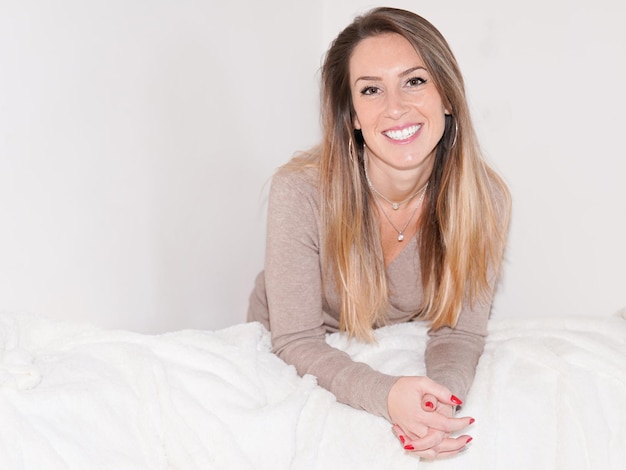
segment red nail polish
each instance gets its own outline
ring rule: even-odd
[[[429,401],[425,403],[425,406],[428,408],[434,409],[432,408],[434,408],[434,404],[431,402]]]
[[[469,423],[470,425],[474,423],[475,421],[475,419],[474,418],[470,418],[470,422]]]
[[[407,445],[403,447],[405,448],[403,449],[408,450],[414,450],[414,447],[411,445]]]
[[[405,441],[405,438],[401,435],[397,437],[399,437],[399,439],[404,446]]]
[[[470,443],[473,439],[472,437],[469,437],[466,442],[466,445]]]
[[[458,398],[456,396],[452,395],[450,399],[455,405],[461,405],[462,403],[462,401]]]

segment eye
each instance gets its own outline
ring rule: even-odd
[[[426,80],[424,78],[418,77],[413,77],[408,80],[407,80],[406,84],[411,87],[415,87],[420,85],[426,83]]]
[[[374,86],[368,86],[364,88],[363,88],[360,93],[363,95],[374,95],[379,93],[380,91],[380,89]]]

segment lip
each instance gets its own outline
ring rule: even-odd
[[[406,144],[411,142],[415,140],[419,135],[423,127],[423,124],[413,123],[409,123],[411,124],[406,124],[392,127],[384,130],[381,133],[388,141],[397,144]],[[392,138],[388,133],[399,133],[406,132],[412,128],[416,128],[414,132],[403,139],[397,138]]]

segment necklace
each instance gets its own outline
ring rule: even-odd
[[[375,188],[371,182],[367,169],[367,164],[364,168],[367,183],[369,187],[373,193],[381,198],[391,205],[393,210],[398,210],[400,206],[401,206],[410,201],[418,194],[425,189],[425,186],[421,188],[402,201],[398,202],[392,201],[386,197],[377,190]]]
[[[418,209],[423,201],[428,182],[410,198],[421,192],[421,195],[417,204],[411,215],[402,229],[400,230],[397,228],[383,208],[377,196],[379,195],[382,197],[379,193],[374,190],[374,199],[383,214],[390,224],[398,234],[397,241],[401,243],[404,239],[404,232],[413,218]]]

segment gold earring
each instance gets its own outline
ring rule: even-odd
[[[459,130],[458,129],[458,123],[456,119],[452,116],[451,116],[454,121],[455,125],[455,132],[453,141],[450,147],[450,149],[454,148],[455,145],[457,140]]]
[[[349,144],[348,148],[349,152],[349,157],[351,162],[354,163],[355,159],[355,155],[353,139],[351,136],[349,139]]]

